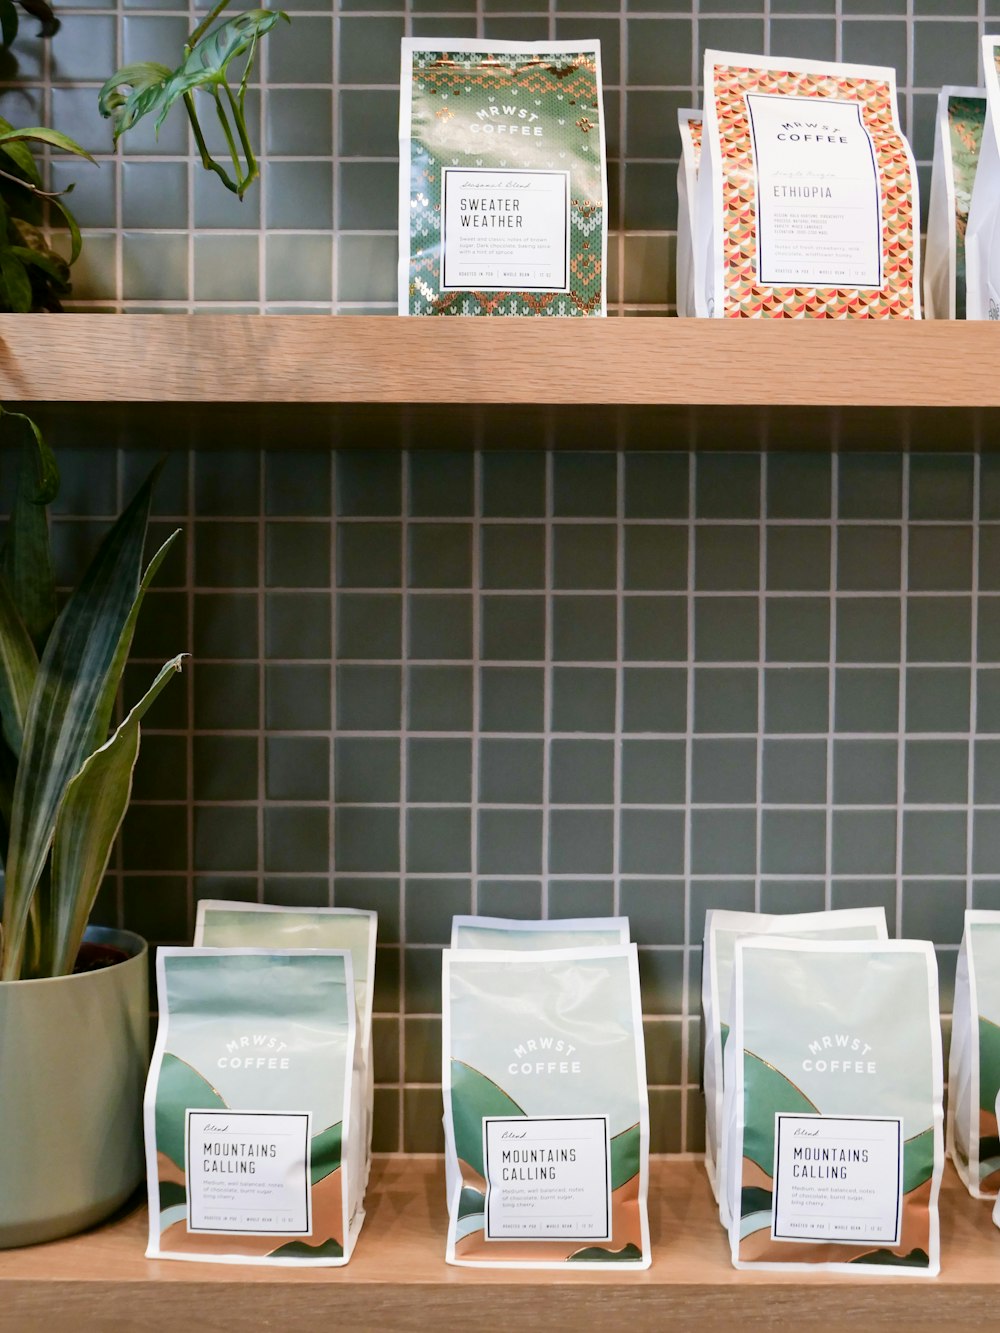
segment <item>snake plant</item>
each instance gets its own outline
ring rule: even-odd
[[[164,665],[143,696],[116,727],[111,726],[115,702],[145,592],[178,534],[173,533],[142,571],[142,562],[153,486],[162,463],[158,465],[105,536],[79,584],[58,612],[46,507],[58,490],[55,458],[30,418],[0,409],[0,424],[10,436],[16,423],[23,436],[18,479],[0,562],[0,847],[4,873],[4,894],[0,936],[0,981],[58,976],[71,972],[129,800],[140,739],[140,720],[182,662],[182,654]]]

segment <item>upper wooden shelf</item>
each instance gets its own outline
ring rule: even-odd
[[[686,321],[664,318],[586,320],[138,315],[71,315],[0,316],[0,398],[8,401],[117,403],[484,404],[726,405],[813,407],[1000,407],[1000,326],[962,322]]]
[[[796,1329],[797,1333],[912,1328],[959,1330],[995,1327],[1000,1299],[1000,1235],[990,1222],[990,1204],[971,1200],[949,1168],[942,1196],[942,1274],[936,1279],[785,1273],[736,1273],[701,1164],[673,1160],[653,1163],[650,1192],[653,1265],[643,1273],[480,1270],[449,1267],[444,1262],[446,1226],[441,1158],[377,1158],[367,1198],[368,1216],[351,1262],[342,1269],[297,1269],[145,1260],[146,1217],[141,1206],[84,1236],[24,1250],[0,1252],[0,1328],[104,1333],[111,1328],[143,1331],[281,1329],[286,1333],[325,1328],[412,1330],[473,1327],[569,1330],[598,1327],[719,1333],[739,1327]]]

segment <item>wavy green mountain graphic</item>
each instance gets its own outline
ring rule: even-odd
[[[185,1110],[190,1109],[228,1109],[225,1102],[205,1078],[186,1062],[167,1052],[163,1058],[157,1088],[155,1117],[157,1147],[182,1171],[185,1163]]]
[[[311,1141],[311,1184],[315,1185],[340,1167],[342,1151],[342,1121],[314,1135]]]
[[[980,1015],[979,1020],[980,1086],[980,1109],[994,1113],[997,1094],[1000,1089],[1000,1027]]]
[[[744,1050],[745,1119],[744,1140],[744,1156],[750,1158],[770,1177],[774,1168],[774,1116],[776,1112],[795,1114],[816,1114],[818,1109],[795,1084],[773,1066],[751,1052]]]
[[[483,1118],[490,1116],[524,1116],[524,1110],[515,1102],[492,1080],[462,1061],[452,1060],[451,1065],[452,1088],[451,1093],[452,1109],[457,1155],[481,1175],[485,1175],[483,1156]]]

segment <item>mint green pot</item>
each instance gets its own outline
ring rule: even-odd
[[[142,1095],[148,1064],[148,962],[146,941],[129,932],[90,926],[84,939],[117,947],[129,955],[127,960],[97,971],[52,979],[0,982],[0,1248],[34,1244],[71,1234],[99,1222],[125,1201],[143,1178]]]

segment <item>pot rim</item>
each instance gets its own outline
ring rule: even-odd
[[[105,968],[77,974],[70,973],[55,977],[29,978],[13,980],[0,980],[0,989],[9,986],[25,987],[44,986],[68,982],[78,983],[98,980],[120,967],[144,958],[148,952],[148,942],[135,932],[113,927],[89,925],[84,932],[84,941],[116,947],[127,953],[128,957]]]

